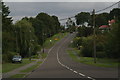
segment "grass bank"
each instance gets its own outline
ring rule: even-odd
[[[40,61],[39,60],[36,64],[24,70],[20,71],[21,72],[30,72],[37,68],[42,62]]]
[[[44,44],[44,47],[47,48],[47,49],[52,47],[56,42],[60,40],[68,34],[69,33],[59,33],[57,34],[56,34],[50,38],[47,39]]]
[[[32,62],[28,60],[30,59],[23,59],[23,62],[21,63],[6,63],[2,64],[2,73],[5,73],[13,70],[20,67],[30,63]]]
[[[24,74],[17,74],[10,77],[11,78],[22,78],[26,75]]]
[[[94,58],[90,57],[79,57],[78,54],[80,51],[76,49],[71,49],[73,50],[67,50],[67,52],[73,60],[78,62],[90,65],[102,67],[109,67],[113,68],[118,67],[118,61],[115,59],[101,58],[97,58],[97,63],[94,63]]]

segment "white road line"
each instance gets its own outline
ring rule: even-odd
[[[94,80],[96,80],[88,76],[87,78]]]
[[[70,69],[68,66],[67,69]]]
[[[63,44],[64,43],[70,38],[67,38],[60,46],[57,51],[57,60],[60,65],[74,72],[75,73],[77,73],[82,76],[86,76],[84,74],[80,73],[79,73],[76,71],[75,71],[72,69],[61,63],[59,59],[58,54],[60,49]],[[87,78],[94,80],[96,80],[88,76]]]
[[[74,71],[74,73],[79,73],[76,71]]]
[[[86,76],[84,74],[80,73],[79,74],[79,75],[84,76]]]
[[[69,69],[72,71],[73,71],[73,69]]]
[[[43,61],[40,66],[45,62],[48,57],[50,52],[54,47],[54,46],[51,48],[50,49],[48,52],[47,56]]]

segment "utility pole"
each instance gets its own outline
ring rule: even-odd
[[[120,8],[120,0],[118,3],[118,8]]]
[[[29,59],[31,62],[31,36],[29,36],[30,40],[29,38]],[[30,34],[28,35],[31,35],[31,30],[29,30]]]
[[[93,9],[93,29],[94,29],[93,33],[94,37],[93,35],[94,43],[94,48],[93,46],[94,50],[94,63],[96,63],[96,39],[95,26],[95,9]]]
[[[45,36],[44,30],[42,30],[43,34],[42,32],[43,36],[43,45],[42,43],[43,49],[43,54],[44,52],[44,48]]]

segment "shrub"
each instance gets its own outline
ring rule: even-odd
[[[88,36],[90,37],[83,37],[82,44],[83,47],[81,49],[81,54],[86,57],[92,57],[93,49],[93,36]]]
[[[12,62],[12,60],[13,56],[17,54],[18,53],[12,52],[7,52],[7,53],[2,55],[3,64],[5,62]]]
[[[120,52],[119,54],[120,48],[120,40],[119,36],[120,32],[120,20],[117,24],[117,22],[111,26],[111,29],[107,36],[107,41],[105,47],[105,52],[106,52],[108,57],[113,58],[119,58],[120,56]]]
[[[35,47],[33,51],[34,55],[38,53],[38,51],[42,50],[41,49],[41,46],[39,45],[35,45]]]
[[[100,52],[96,52],[97,56],[97,58],[104,58],[108,55],[106,55],[105,51],[98,51]]]

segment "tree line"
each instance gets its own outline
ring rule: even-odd
[[[62,31],[63,27],[61,27],[59,21],[58,22],[58,17],[54,15],[52,16],[51,16],[46,13],[40,13],[33,18],[34,17],[25,17],[18,21],[14,24],[13,23],[12,17],[9,17],[9,15],[10,11],[8,6],[6,6],[2,1],[2,47],[3,61],[10,61],[11,57],[17,53],[18,53],[23,57],[28,57],[30,55],[29,53],[31,53],[32,56],[33,55],[38,53],[36,52],[42,48],[44,43],[46,39]]]
[[[96,54],[98,58],[111,58],[118,59],[120,55],[119,52],[120,44],[119,46],[120,42],[119,38],[120,30],[119,32],[120,28],[120,8],[116,8],[112,9],[109,13],[102,12],[104,13],[95,14],[95,28],[96,38],[95,36],[96,40],[96,49],[97,53]],[[76,23],[82,26],[79,26],[77,30],[78,30],[78,34],[77,35],[75,39],[74,37],[73,43],[73,47],[76,47],[81,50],[80,51],[79,56],[89,57],[93,57],[93,38],[94,40],[93,31],[93,15],[87,12],[80,12],[82,13],[78,13],[75,17],[76,19]],[[110,29],[105,29],[105,28],[101,30],[98,28],[103,25],[107,25],[109,26],[108,28]],[[115,20],[115,23],[114,23],[110,25],[109,25],[108,21],[111,20]],[[84,22],[87,22],[88,24],[88,26],[86,26],[85,27]]]

